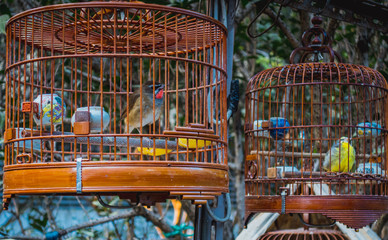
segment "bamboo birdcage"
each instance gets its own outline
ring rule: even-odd
[[[6,27],[7,34],[5,155],[4,178],[4,205],[5,209],[12,195],[50,194],[116,195],[149,205],[155,202],[178,196],[201,204],[228,190],[226,119],[226,29],[221,23],[205,15],[182,9],[138,2],[88,2],[48,6],[26,11],[11,18]],[[127,118],[131,111],[129,102],[138,90],[139,96],[138,109],[131,116],[140,122],[137,128]],[[146,95],[147,87],[154,95]],[[156,95],[156,87],[161,96]]]
[[[312,21],[314,26],[304,34],[301,48],[295,49],[290,58],[291,64],[262,71],[250,79],[246,93],[246,116],[245,120],[246,148],[245,177],[246,191],[246,216],[256,212],[309,213],[321,213],[354,228],[360,228],[372,222],[388,209],[387,174],[387,123],[388,119],[387,104],[388,88],[386,80],[379,72],[367,67],[333,61],[340,56],[330,48],[330,39],[320,27],[321,19],[315,16]],[[316,61],[322,56],[326,56],[327,52],[331,62]],[[301,63],[292,63],[299,54]]]

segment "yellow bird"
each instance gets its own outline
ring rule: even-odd
[[[186,138],[179,138],[178,141],[179,146],[186,148],[194,149],[197,148],[202,148],[206,146],[210,146],[212,143],[211,141],[207,141],[194,139],[188,139],[188,142]]]
[[[155,148],[149,148],[145,147],[141,148],[142,147],[137,147],[137,151],[142,153],[143,155],[156,156],[161,156],[171,152],[173,150],[167,149]]]
[[[351,144],[349,144],[349,139],[346,137],[341,137],[340,141],[335,143],[331,148],[326,154],[325,156],[325,160],[323,164],[323,168],[327,171],[334,172],[349,172],[353,170],[353,168],[355,161],[355,157],[356,153],[355,150]]]

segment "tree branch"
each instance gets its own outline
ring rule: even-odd
[[[189,202],[191,201],[184,200],[182,202],[181,200],[183,210],[186,212],[190,221],[193,222],[195,221],[195,207]]]
[[[78,196],[76,196],[76,198],[78,202],[84,213],[88,219],[88,220],[92,220],[91,219],[88,212],[85,208]]]
[[[27,240],[44,240],[45,238],[38,237],[24,236],[8,236],[4,235],[4,237],[6,237],[8,239],[15,239],[20,240],[18,239],[22,240],[26,239]]]
[[[56,230],[59,232],[60,236],[64,236],[71,232],[81,229],[95,226],[101,224],[109,222],[120,219],[131,218],[138,216],[142,216],[153,223],[154,225],[158,227],[164,232],[171,232],[172,230],[171,226],[167,224],[164,220],[159,218],[159,216],[155,215],[153,212],[149,211],[142,206],[136,206],[136,207],[126,212],[106,217],[104,217],[87,222],[80,224],[61,230]],[[7,238],[20,239],[37,239],[42,240],[46,237],[38,237],[16,236],[6,236]]]
[[[339,26],[339,21],[335,19],[333,19],[331,18],[328,25],[327,30],[327,34],[332,38],[330,39],[334,39],[335,33],[336,29],[337,30]]]
[[[57,224],[54,216],[53,215],[50,207],[52,203],[52,198],[51,198],[47,196],[45,196],[44,199],[44,207],[46,211],[48,219],[50,223],[52,228],[55,229],[57,228]]]
[[[166,223],[163,219],[153,213],[154,212],[149,211],[143,207],[142,206],[140,207],[136,207],[135,210],[136,211],[139,213],[137,214],[142,216],[153,223],[154,225],[158,227],[164,232],[171,232],[172,230],[171,226]]]
[[[120,219],[127,218],[131,218],[137,216],[142,216],[153,223],[153,224],[161,229],[165,232],[171,232],[172,228],[164,221],[150,211],[146,210],[143,206],[138,206],[126,212],[119,214],[113,216],[105,217],[94,220],[81,224],[73,226],[63,230],[60,230],[61,234],[64,235],[77,230],[94,226],[104,223]]]
[[[376,60],[376,62],[374,68],[375,70],[379,71],[383,69],[385,64],[385,62],[384,61],[387,55],[387,43],[383,40],[382,39],[381,43]]]
[[[21,231],[24,235],[25,234],[25,230],[21,220],[20,217],[19,207],[15,199],[12,199],[14,205],[15,211],[16,212],[12,212],[15,216],[20,226]]]
[[[310,27],[310,16],[309,12],[302,10],[298,10],[299,14],[299,15],[301,30],[299,38],[301,39],[304,32],[308,30]]]
[[[296,48],[300,46],[300,44],[296,37],[295,37],[287,27],[285,23],[279,18],[278,17],[277,23],[280,28],[290,42],[293,48]],[[264,12],[267,15],[274,21],[276,21],[276,13],[272,10],[270,8],[266,8]]]
[[[244,7],[238,7],[236,11],[235,20],[235,22],[239,24],[251,11],[256,9],[255,3],[259,1],[257,0],[253,1],[249,1],[249,3]]]

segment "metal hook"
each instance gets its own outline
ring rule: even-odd
[[[226,195],[227,211],[226,216],[224,218],[220,218],[214,214],[210,208],[209,204],[207,202],[206,207],[207,211],[212,218],[216,221],[221,222],[225,222],[230,219],[231,213],[231,203],[230,194],[228,193],[226,193]]]
[[[317,225],[315,224],[311,224],[304,221],[302,216],[300,215],[302,214],[297,214],[297,215],[302,223],[303,224],[308,227],[331,227],[335,225],[336,224],[336,220],[335,219],[332,223],[328,224]]]
[[[252,20],[247,29],[247,33],[251,38],[255,38],[259,37],[263,35],[277,25],[280,14],[283,6],[287,6],[293,0],[283,0],[283,2],[280,6],[276,15],[276,18],[272,25],[262,32],[257,35],[253,35],[250,30],[251,28],[251,27],[262,14],[272,1],[273,0],[267,0],[267,1],[264,6],[259,12],[256,17]],[[262,0],[264,1],[266,0]]]
[[[323,8],[321,8],[316,14],[315,12],[315,16],[320,15],[322,14],[324,10],[326,10],[331,1],[332,0],[326,0],[326,2]]]
[[[97,199],[100,204],[105,207],[109,208],[124,209],[132,208],[137,206],[137,204],[132,204],[128,206],[118,206],[110,205],[104,202],[101,197],[100,195],[96,194]]]

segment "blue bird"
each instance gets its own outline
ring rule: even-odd
[[[371,122],[362,122],[364,123],[359,123],[357,126],[357,131],[358,135],[363,136],[379,136],[381,133],[381,125],[375,122],[369,123]]]
[[[290,125],[287,119],[280,117],[274,117],[269,119],[272,124],[272,127],[270,128],[282,128],[280,129],[273,129],[269,130],[270,134],[271,137],[276,140],[280,140],[287,134],[289,130],[287,127],[290,127]],[[283,128],[284,127],[286,128]]]

